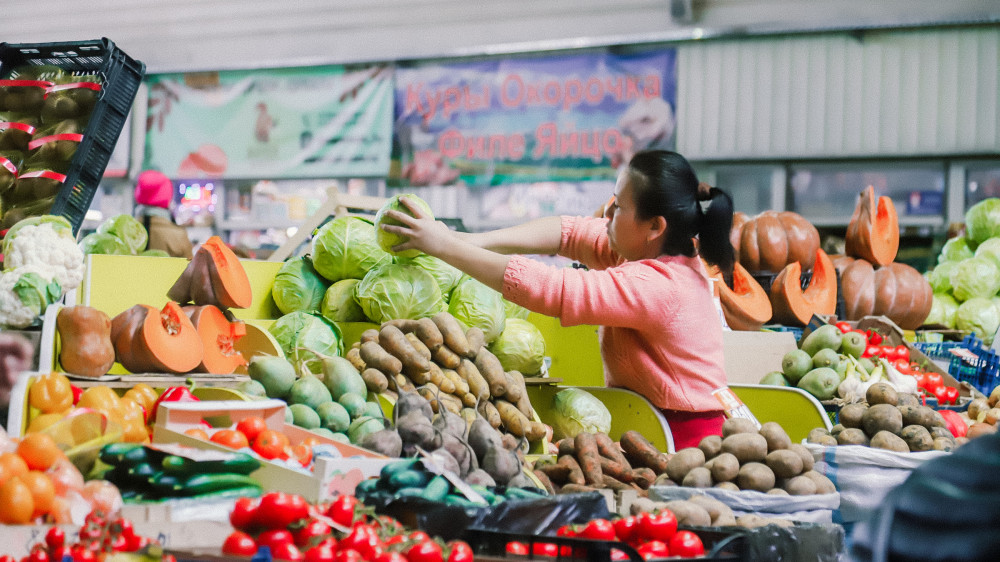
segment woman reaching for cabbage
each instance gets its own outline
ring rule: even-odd
[[[727,386],[723,363],[722,330],[712,297],[709,279],[700,257],[731,275],[734,257],[729,238],[733,210],[731,198],[721,190],[699,183],[688,162],[679,154],[661,150],[638,152],[618,177],[614,197],[603,217],[546,217],[513,227],[489,232],[468,234],[452,232],[412,199],[401,199],[409,213],[388,209],[380,227],[386,233],[403,237],[392,249],[395,253],[418,250],[439,258],[501,293],[505,299],[538,313],[559,317],[563,325],[600,324],[601,349],[607,385],[628,388],[643,395],[665,413],[677,449],[697,445],[704,436],[720,434],[724,416],[712,391]],[[552,267],[516,254],[557,254],[582,262],[589,270]]]

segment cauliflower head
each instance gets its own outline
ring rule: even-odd
[[[71,231],[57,228],[51,223],[29,224],[19,229],[9,246],[9,252],[4,257],[4,270],[14,270],[26,266],[36,266],[49,273],[59,284],[64,291],[78,287],[82,281],[84,273],[84,254],[78,246]]]
[[[63,291],[57,280],[55,280],[50,269],[36,265],[26,265],[16,269],[4,271],[0,276],[0,324],[9,328],[20,329],[30,326],[36,318],[43,314],[49,305],[61,298]]]

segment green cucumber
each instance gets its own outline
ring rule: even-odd
[[[447,494],[443,499],[443,504],[471,508],[478,508],[487,507],[486,505],[474,502],[462,495],[456,494]]]
[[[135,465],[128,469],[128,478],[131,483],[138,485],[143,485],[148,486],[151,478],[158,472],[150,463],[144,462]]]
[[[167,455],[161,462],[164,471],[171,474],[184,475],[190,475],[206,473],[232,473],[248,475],[262,466],[258,460],[245,453],[236,453],[235,457],[227,460],[199,461],[175,455]]]
[[[422,498],[432,501],[442,501],[449,492],[451,488],[451,484],[443,475],[437,475],[427,484],[423,491]]]
[[[377,489],[378,479],[371,478],[362,481],[357,485],[355,491],[355,495],[362,495],[367,494],[373,492]]]
[[[525,488],[511,487],[506,489],[505,496],[509,499],[536,499],[540,497],[544,497],[546,494],[541,491],[534,491],[538,488]]]
[[[198,495],[239,487],[255,487],[260,490],[261,485],[254,479],[246,475],[227,473],[219,474],[198,474],[190,477],[186,480],[179,487],[175,487],[175,493],[186,496]]]
[[[395,498],[410,497],[422,497],[426,488],[419,486],[415,487],[407,487],[401,488],[394,493]]]
[[[176,489],[183,487],[185,480],[164,472],[159,472],[150,479],[150,484],[153,490],[160,496],[171,497],[178,495]]]
[[[391,473],[388,479],[388,484],[391,489],[396,490],[409,487],[422,487],[426,485],[430,479],[429,473],[416,470],[407,469]]]
[[[404,459],[387,464],[380,470],[380,478],[388,480],[393,474],[400,471],[412,469],[419,460],[420,459],[415,458]]]
[[[145,453],[145,449],[142,444],[134,443],[119,442],[108,444],[101,448],[99,455],[100,460],[106,464],[116,466],[123,463],[124,457],[126,453],[139,454],[134,452],[139,449],[144,459]]]
[[[480,485],[471,485],[471,489],[478,493],[491,505],[495,505],[498,501],[498,494],[491,491],[484,486]],[[502,502],[503,497],[499,496]]]

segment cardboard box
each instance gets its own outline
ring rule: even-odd
[[[395,460],[359,447],[337,441],[285,422],[285,401],[271,399],[258,401],[211,401],[172,403],[162,403],[157,410],[153,436],[153,443],[177,443],[193,447],[226,451],[230,449],[212,442],[185,435],[184,431],[199,426],[204,418],[216,428],[233,427],[244,418],[255,415],[261,416],[269,428],[283,432],[293,446],[307,438],[314,438],[320,443],[329,445],[342,455],[339,459],[321,455],[314,459],[312,471],[292,468],[281,463],[260,458],[263,466],[251,474],[268,491],[281,491],[301,495],[312,503],[326,501],[340,494],[353,494],[356,485],[364,479],[377,477],[383,466]]]
[[[757,384],[764,375],[771,371],[781,371],[781,360],[784,355],[797,347],[795,337],[791,332],[743,331],[725,331],[723,335],[725,368],[728,382],[742,384]]]

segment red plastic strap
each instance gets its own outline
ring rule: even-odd
[[[52,86],[54,82],[39,80],[0,80],[0,86],[5,86],[9,87],[13,86],[28,87],[37,87],[46,89]]]
[[[4,156],[0,155],[0,166],[9,171],[12,175],[17,176],[17,169],[13,162]]]
[[[42,170],[38,171],[27,172],[20,175],[20,178],[38,178],[38,177],[55,180],[63,183],[66,179],[66,175],[49,170]]]
[[[89,89],[96,91],[100,91],[102,87],[101,83],[89,82],[77,82],[75,83],[71,83],[52,85],[48,87],[48,93],[70,89],[82,88]]]
[[[51,135],[31,141],[28,146],[29,150],[33,150],[46,143],[63,140],[80,142],[83,138],[83,134],[75,134],[65,133],[63,134]]]
[[[0,130],[11,129],[15,129],[20,130],[26,133],[33,135],[36,129],[35,127],[30,125],[30,124],[18,122],[0,122]]]

